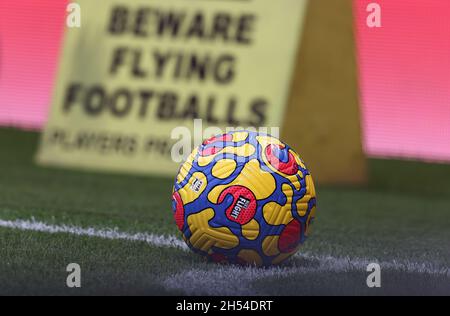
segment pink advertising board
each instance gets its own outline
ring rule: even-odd
[[[361,113],[362,111],[363,140],[365,151],[369,156],[403,157],[437,161],[450,161],[450,0],[380,0],[376,1],[382,7],[381,28],[368,28],[366,21],[368,15],[366,11],[367,5],[373,1],[358,0],[354,2],[357,40],[357,50],[359,65]]]
[[[40,129],[45,123],[51,96],[61,43],[66,12],[66,1],[44,0],[35,1],[27,0],[0,0],[0,125],[7,126],[13,126],[30,129]]]

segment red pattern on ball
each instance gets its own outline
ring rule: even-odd
[[[175,211],[174,216],[176,223],[176,224],[180,230],[182,230],[184,225],[184,209],[182,200],[180,195],[178,192],[174,192],[173,194],[173,198],[175,201],[176,207]]]
[[[213,144],[211,143],[220,142],[231,142],[233,138],[231,134],[225,134],[223,135],[211,137],[210,139],[204,141],[203,144],[204,145]]]
[[[221,192],[218,200],[219,204],[223,202],[227,195],[233,195],[233,202],[230,207],[227,208],[226,213],[227,218],[232,221],[243,225],[247,223],[254,217],[256,210],[257,205],[256,198],[252,192],[247,188],[243,186],[236,185],[227,188]],[[236,218],[233,217],[232,214],[234,207],[238,201],[239,197],[242,197],[248,200],[250,202],[246,208],[242,208]]]
[[[281,252],[285,253],[289,252],[294,251],[300,242],[301,232],[301,224],[298,220],[294,219],[288,223],[281,233],[278,242],[278,246]]]
[[[273,154],[273,152],[277,147],[280,151],[281,150],[285,149],[280,145],[270,144],[270,145],[266,147],[265,154],[267,158],[269,163],[275,168],[281,172],[288,175],[295,175],[298,171],[298,165],[293,154],[289,151],[288,152],[288,162],[283,162],[277,157]]]
[[[210,255],[209,254],[210,259],[214,262],[219,263],[227,263],[228,261],[226,256],[220,253],[214,253]]]
[[[220,151],[220,150],[224,148],[224,143],[229,142],[231,142],[233,138],[231,134],[223,134],[225,135],[217,136],[213,137],[203,142],[203,146],[205,146],[216,143],[218,143],[222,146],[215,146],[204,148],[199,152],[200,156],[208,156],[213,155]]]

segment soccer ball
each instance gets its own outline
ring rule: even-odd
[[[175,221],[189,247],[195,252],[205,256],[211,261],[223,263],[234,263],[246,265],[267,266],[281,263],[295,253],[309,234],[311,224],[315,216],[316,196],[312,178],[305,165],[296,152],[276,138],[266,134],[248,131],[236,131],[208,139],[195,149],[180,168],[173,187],[172,205]]]

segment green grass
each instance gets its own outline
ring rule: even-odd
[[[0,229],[0,239],[2,264],[0,266],[0,295],[21,294],[37,294],[41,295],[70,294],[97,294],[101,295],[132,294],[169,294],[157,282],[158,277],[164,274],[175,273],[180,266],[170,264],[173,260],[182,261],[189,267],[193,262],[185,253],[172,251],[162,248],[153,248],[142,242],[128,242],[112,240],[95,239],[64,234],[56,235],[34,232],[23,232],[6,229]],[[77,262],[82,268],[82,289],[71,289],[65,286],[67,277],[66,266],[72,262]]]
[[[390,262],[397,260],[446,268],[450,267],[450,166],[403,161],[369,160],[370,180],[366,188],[318,186],[318,211],[313,233],[301,251],[314,256],[361,258],[378,262]],[[0,132],[0,220],[32,219],[54,224],[68,224],[86,227],[116,227],[122,231],[177,235],[177,229],[173,222],[170,207],[171,179],[93,173],[38,167],[32,162],[38,141],[38,134],[5,129]],[[212,272],[222,267],[206,263],[194,254],[175,249],[151,247],[146,243],[24,231],[0,227],[0,294],[184,294],[184,290],[169,288],[161,281],[174,274],[193,269]],[[286,263],[285,268],[307,265],[314,269],[309,273],[270,276],[251,281],[256,293],[281,294],[450,294],[450,276],[422,274],[382,268],[382,288],[370,290],[365,284],[368,273],[364,269],[348,271],[313,271],[320,264],[297,257]],[[82,289],[69,289],[64,285],[67,274],[65,268],[69,262],[78,262],[82,267]]]

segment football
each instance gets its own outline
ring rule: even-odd
[[[181,166],[175,180],[172,198],[172,208],[176,224],[189,248],[215,262],[262,266],[268,266],[281,263],[294,254],[310,233],[310,227],[315,216],[316,202],[316,194],[312,177],[304,163],[296,152],[278,139],[267,134],[244,130],[232,132],[210,138],[195,149]]]

